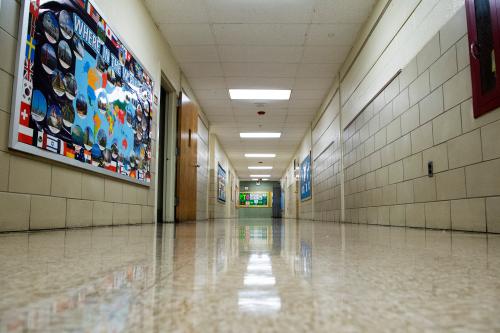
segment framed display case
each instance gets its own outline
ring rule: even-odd
[[[497,69],[500,65],[500,0],[466,0],[465,4],[466,6],[469,46],[471,76],[472,84],[473,101],[474,117],[476,118],[499,107],[500,105],[500,79],[497,73]]]

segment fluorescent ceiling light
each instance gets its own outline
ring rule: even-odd
[[[280,132],[268,133],[259,132],[257,133],[240,133],[240,138],[279,138],[281,137],[281,133]]]
[[[248,169],[253,170],[271,170],[274,168],[271,166],[249,166]]]
[[[257,153],[255,154],[251,153],[247,153],[247,154],[243,155],[248,158],[272,158],[276,157],[276,154],[261,154]]]
[[[269,179],[268,178],[264,178],[264,179],[261,180],[263,181],[269,181]]]
[[[253,178],[252,181],[258,181],[258,179],[257,178]]]
[[[232,100],[290,100],[291,90],[278,90],[256,89],[229,89],[229,95]]]
[[[272,176],[270,175],[250,175],[251,178],[256,178],[260,179],[265,178],[269,178]]]

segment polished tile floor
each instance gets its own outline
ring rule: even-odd
[[[359,225],[346,225],[305,221],[257,220],[226,220],[175,225],[121,227],[0,235],[0,332],[61,332],[117,332],[122,331],[145,332],[381,332],[394,331],[489,332],[500,331],[500,236]]]

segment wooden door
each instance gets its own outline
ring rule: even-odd
[[[197,184],[197,137],[198,115],[197,107],[185,94],[181,93],[178,110],[177,143],[177,153],[176,202],[176,221],[192,221],[196,220]]]

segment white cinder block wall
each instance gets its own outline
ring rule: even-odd
[[[313,172],[312,176],[313,182],[314,200],[314,218],[323,221],[341,221],[341,189],[342,153],[340,141],[340,113],[339,94],[337,90],[329,105],[315,126],[312,133],[313,147],[312,151],[313,163]]]
[[[500,152],[498,148],[500,125],[500,110],[474,121],[472,115],[470,70],[468,62],[467,37],[463,28],[459,40],[446,39],[446,25],[418,54],[403,70],[402,74],[369,106],[358,117],[344,132],[344,165],[345,175],[346,221],[357,223],[384,224],[458,230],[499,232],[498,215],[493,214],[492,210],[500,192]],[[435,177],[427,177],[427,164],[433,160]]]
[[[145,223],[153,223],[156,199],[156,174],[152,173],[152,186],[148,188],[55,163],[40,158],[8,150],[8,141],[13,79],[17,44],[20,4],[20,0],[2,0],[0,15],[0,213],[0,231],[10,231]],[[160,95],[161,74],[165,75],[177,93],[181,90],[181,71],[172,54],[170,48],[153,22],[143,2],[139,0],[128,0],[120,1],[120,7],[113,1],[96,0],[97,4],[111,25],[120,35],[152,75],[156,83],[156,95]],[[153,171],[156,167],[156,139],[153,137]],[[183,79],[182,88],[190,92],[188,84]],[[156,128],[158,116],[154,114],[153,124]]]
[[[344,186],[345,222],[475,231],[500,232],[500,121],[500,109],[474,120],[472,113],[471,84],[465,14],[465,10],[463,6],[428,42],[403,69],[402,73],[353,119],[351,109],[344,104],[339,115],[353,121],[342,130],[343,154],[340,158],[334,148],[335,142],[341,142],[335,135],[339,132],[332,131],[327,142],[333,147],[317,148],[313,145],[313,156],[318,156],[314,163],[313,183],[314,219],[321,220],[338,221],[337,207],[342,207],[342,185]],[[331,117],[324,115],[332,108],[331,104],[314,128],[324,128],[323,119],[331,126],[334,122]],[[427,164],[431,160],[434,164],[434,177],[427,177]],[[337,161],[341,161],[343,173],[334,167]],[[341,119],[345,127],[347,121]]]

